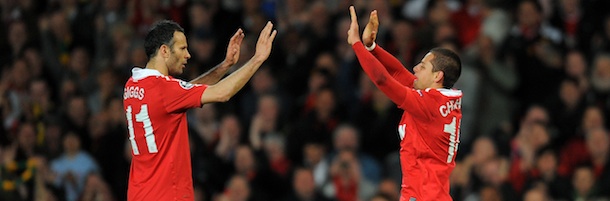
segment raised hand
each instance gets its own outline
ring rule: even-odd
[[[267,59],[270,53],[272,46],[272,44],[277,33],[277,30],[273,30],[273,25],[271,22],[267,22],[266,26],[264,28],[261,32],[258,39],[256,46],[256,51],[254,57],[258,59],[263,61]]]
[[[359,27],[355,10],[354,6],[350,6],[349,11],[350,9],[350,13],[351,21],[350,27],[347,33],[348,34],[347,39],[348,44],[352,45],[355,43],[360,41],[359,31]]]
[[[368,47],[372,46],[375,41],[378,31],[379,23],[378,19],[377,12],[376,10],[373,10],[370,15],[369,20],[363,32],[362,36],[363,44]]]
[[[228,45],[226,57],[224,61],[224,63],[230,66],[234,65],[239,59],[241,46],[244,36],[243,30],[241,28],[236,31],[236,32],[231,38]]]

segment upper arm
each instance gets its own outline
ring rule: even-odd
[[[404,86],[413,87],[413,82],[416,78],[411,72],[406,69],[398,59],[381,47],[378,44],[371,52],[382,64],[386,69],[391,76]]]
[[[402,103],[409,88],[399,83],[396,79],[392,77],[380,61],[364,48],[364,45],[359,42],[352,46],[361,65],[363,70],[375,85],[389,97],[392,101],[398,105]]]
[[[436,101],[429,92],[420,90],[411,89],[406,92],[405,99],[401,103],[397,103],[398,107],[404,110],[413,116],[423,118],[430,118],[432,114],[432,111],[434,111],[430,105]]]
[[[218,87],[218,85],[209,85],[205,91],[205,92],[201,94],[200,100],[201,104],[216,102],[223,102],[227,101],[229,97],[225,97],[227,93],[223,91],[221,87]]]
[[[202,104],[201,99],[201,95],[206,91],[207,85],[192,84],[185,81],[180,80],[176,79],[167,79],[160,82],[162,83],[160,95],[162,98],[167,111],[171,113],[176,112],[180,112],[192,108],[201,107]]]

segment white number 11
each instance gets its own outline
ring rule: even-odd
[[[456,117],[453,117],[452,122],[444,125],[444,132],[450,134],[449,137],[450,142],[449,143],[448,152],[447,163],[451,163],[458,148],[459,140],[458,141],[459,131],[459,124],[456,123]]]
[[[152,125],[148,112],[147,104],[141,104],[141,108],[139,113],[135,115],[136,119],[136,122],[140,122],[143,123],[143,127],[146,134],[144,134],[149,153],[156,153],[158,152]],[[127,123],[128,121],[129,138],[134,155],[140,155],[135,139],[133,118],[132,117],[132,108],[130,104],[126,111]]]

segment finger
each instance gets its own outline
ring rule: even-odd
[[[239,36],[239,30],[237,30],[232,37],[231,36],[230,43],[231,43],[235,42]]]
[[[261,34],[262,36],[266,36],[263,38],[267,38],[270,34],[271,31],[273,27],[273,24],[269,21],[268,21]]]
[[[270,26],[271,22],[269,20],[261,32],[258,39],[258,42],[264,42],[269,35],[269,31],[271,24]]]
[[[273,30],[273,32],[272,32],[270,37],[269,38],[270,42],[273,42],[277,34],[277,30]]]
[[[240,28],[239,30],[238,28],[235,39],[235,43],[238,47],[242,44],[241,43],[244,39],[244,31]]]
[[[354,6],[350,6],[350,14],[352,23],[357,23],[357,18]]]
[[[370,15],[369,19],[369,23],[373,24],[375,20],[376,16],[376,10],[373,10]]]
[[[238,38],[243,38],[244,37],[244,33],[242,29],[240,27],[237,31]]]
[[[245,34],[244,34],[242,29],[241,28],[237,31],[239,31],[239,34],[237,40],[237,44],[241,44],[245,36]]]

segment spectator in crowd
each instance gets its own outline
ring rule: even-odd
[[[235,170],[235,174],[242,176],[246,179],[248,184],[252,190],[251,195],[257,199],[268,200],[276,200],[282,198],[288,190],[289,185],[284,183],[282,179],[276,174],[270,170],[268,166],[262,158],[260,153],[255,154],[251,147],[244,145],[240,145],[235,150],[235,158],[233,162]]]
[[[519,79],[519,84],[516,91],[516,96],[522,104],[521,107],[526,107],[534,103],[540,104],[548,98],[558,86],[563,77],[561,69],[561,52],[563,52],[563,33],[549,25],[544,18],[542,7],[538,1],[534,0],[523,0],[518,3],[515,15],[517,20],[503,46],[500,48],[502,56],[512,58],[516,68]],[[522,51],[529,48],[532,51]]]
[[[367,181],[372,182],[375,186],[380,182],[381,178],[381,169],[378,161],[373,157],[366,152],[364,152],[360,149],[361,135],[358,129],[352,125],[348,124],[342,124],[337,127],[333,133],[333,146],[334,150],[330,154],[327,160],[332,161],[336,161],[335,157],[338,157],[340,153],[347,150],[348,151],[353,152],[358,161],[361,173]],[[332,168],[332,162],[331,165]]]
[[[599,189],[598,187],[594,185],[596,181],[596,177],[595,177],[593,168],[589,166],[579,166],[574,171],[574,175],[572,179],[572,185],[573,187],[571,192],[572,194],[571,196],[572,200],[587,200],[596,198],[599,196],[599,192],[604,190]]]
[[[568,200],[570,196],[569,194],[570,184],[569,179],[560,175],[558,171],[558,159],[557,155],[553,149],[549,147],[543,147],[537,151],[536,155],[536,159],[534,170],[529,176],[528,181],[526,181],[525,188],[527,189],[531,189],[536,187],[536,185],[541,184],[545,186],[545,190],[550,198],[554,200]]]
[[[293,183],[292,181],[293,191],[283,200],[288,201],[329,201],[332,199],[328,199],[323,196],[315,184],[313,172],[307,168],[296,168],[293,174]]]
[[[64,152],[61,157],[52,161],[51,162],[50,166],[53,173],[53,184],[58,187],[65,189],[66,200],[75,201],[79,199],[84,191],[89,174],[94,173],[99,173],[100,170],[94,158],[90,156],[87,152],[81,149],[81,142],[79,136],[72,132],[67,132],[63,139]]]
[[[547,193],[542,189],[530,189],[532,190],[528,190],[523,197],[523,200],[526,201],[549,201],[550,199]]]
[[[587,135],[590,131],[606,127],[605,126],[604,121],[604,115],[599,107],[593,105],[586,108],[580,121],[579,127],[575,134],[560,150],[560,163],[558,171],[562,176],[570,178],[575,167],[586,162],[591,160],[591,154],[588,149],[586,142]]]
[[[499,157],[496,146],[491,138],[484,136],[482,136],[474,140],[471,152],[459,162],[457,162],[450,181],[452,188],[451,190],[453,197],[458,198],[467,197],[471,194],[475,194],[480,191],[487,185],[481,175],[476,173],[482,168],[484,164],[493,159]]]
[[[382,180],[381,180],[378,186],[378,193],[376,194],[381,194],[386,195],[389,199],[390,200],[399,200],[400,196],[400,184],[396,183],[393,179],[387,178]]]
[[[328,197],[334,198],[338,201],[360,200],[365,199],[371,196],[375,193],[375,184],[364,175],[362,171],[362,166],[360,163],[355,150],[343,149],[337,153],[337,155],[332,161],[329,169],[329,180],[327,184],[325,184],[322,191]]]
[[[599,192],[595,195],[606,197],[610,197],[610,193],[604,189],[610,189],[610,137],[607,130],[604,128],[591,129],[587,134],[586,139],[587,147],[591,156],[591,169],[593,173],[593,177],[595,178],[594,187],[596,187]]]
[[[610,97],[610,54],[606,53],[601,53],[596,55],[593,61],[593,65],[591,71],[592,72],[591,77],[592,90],[593,90],[595,97],[594,103],[603,108],[605,115],[610,111],[610,102],[608,97]],[[609,125],[608,119],[606,119],[606,125]]]
[[[556,97],[549,101],[549,108],[552,124],[552,125],[556,125],[557,131],[556,136],[554,136],[553,143],[555,150],[562,146],[571,138],[575,135],[586,106],[585,103],[585,99],[584,95],[579,88],[579,84],[576,79],[564,78],[559,86]]]
[[[314,179],[316,187],[321,188],[327,181],[329,176],[328,173],[330,165],[329,166],[330,161],[326,160],[327,156],[327,148],[324,144],[315,142],[307,142],[304,146],[302,151],[303,157],[303,166],[311,169]]]
[[[221,201],[261,201],[265,199],[255,198],[252,194],[253,192],[245,176],[240,175],[236,175],[231,177],[227,184],[225,189],[222,194],[217,196],[214,200]]]

